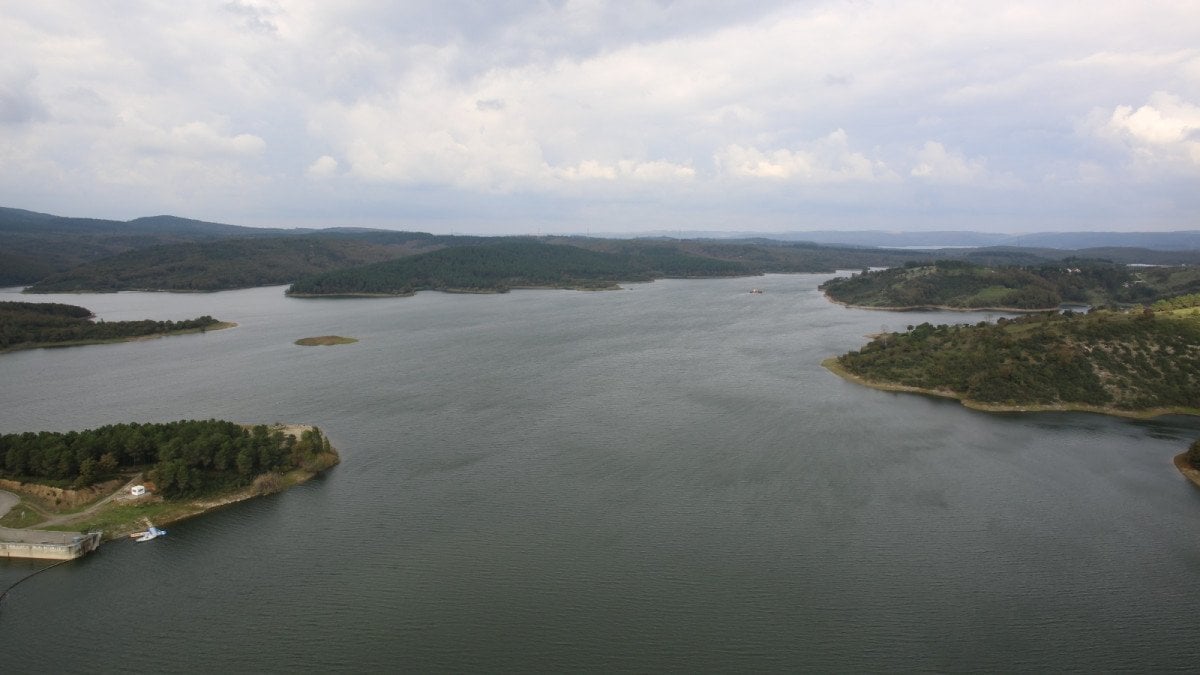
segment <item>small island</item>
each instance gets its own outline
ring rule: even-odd
[[[322,346],[346,344],[352,344],[358,342],[356,338],[333,335],[326,335],[324,336],[306,337],[295,341],[294,344],[302,346]]]
[[[94,321],[94,314],[86,308],[70,304],[2,301],[0,305],[0,352],[51,347],[65,347],[141,340],[190,333],[199,333],[233,327],[234,323],[219,321],[208,315],[189,320],[175,321],[140,320],[136,321]]]
[[[191,517],[234,502],[278,492],[316,476],[340,462],[338,454],[318,427],[303,425],[244,425],[218,420],[187,420],[150,424],[116,424],[78,432],[45,432],[0,435],[0,507],[9,506],[0,517],[0,549],[20,550],[37,533],[90,533],[97,541],[121,536],[145,528],[148,521],[160,525]]]

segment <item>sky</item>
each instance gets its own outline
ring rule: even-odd
[[[119,219],[165,214],[254,226],[367,226],[454,233],[779,232],[813,230],[1135,231],[1200,229],[1200,1],[1109,0],[1036,2],[620,0],[411,0],[54,1],[0,1],[0,205],[64,215]]]

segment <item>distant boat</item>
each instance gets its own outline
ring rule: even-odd
[[[148,541],[157,537],[166,535],[167,531],[155,527],[152,525],[145,531],[132,533],[130,537],[135,539],[135,541],[140,542]]]
[[[752,294],[761,294],[764,292],[760,289],[758,288],[754,288],[749,292]]]

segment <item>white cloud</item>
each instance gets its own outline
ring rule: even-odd
[[[1065,202],[1094,203],[1104,184],[1119,185],[1133,171],[1141,177],[1193,175],[1200,161],[1195,122],[1200,94],[1200,28],[1194,2],[1000,3],[849,2],[659,2],[447,3],[434,1],[329,3],[238,0],[210,4],[46,2],[0,5],[0,152],[0,204],[83,213],[102,198],[124,206],[128,217],[200,202],[207,210],[185,215],[240,221],[236,196],[265,210],[403,213],[413,190],[429,196],[419,210],[435,224],[484,199],[479,218],[552,213],[567,227],[584,214],[618,212],[596,206],[605,200],[644,203],[646,221],[678,218],[702,196],[708,212],[738,215],[746,207],[792,213],[799,193],[807,200],[836,192],[848,223],[867,210],[885,214],[953,188],[966,199],[985,189],[1005,215],[1018,203],[1031,214],[1066,211]],[[1156,222],[1194,215],[1196,199],[1181,191],[1154,198]],[[1015,190],[1033,184],[1060,186],[1053,205]],[[313,190],[308,179],[337,176],[338,191]],[[640,199],[652,185],[659,199]],[[992,207],[973,198],[980,213]]]
[[[1158,167],[1190,169],[1200,168],[1200,106],[1190,103],[1171,93],[1159,91],[1150,96],[1148,101],[1136,109],[1129,105],[1118,105],[1108,116],[1102,111],[1094,111],[1087,123],[1092,133],[1127,150],[1134,165],[1143,171]]]
[[[319,179],[325,179],[331,177],[336,174],[339,165],[336,159],[328,155],[322,155],[308,166],[306,173],[310,178]]]
[[[133,117],[122,116],[128,123],[126,127],[127,135],[137,135],[129,142],[152,152],[159,152],[188,157],[247,157],[260,154],[266,147],[265,141],[256,135],[244,133],[226,135],[210,124],[198,121],[192,121],[167,129],[160,129]]]
[[[638,182],[657,183],[687,181],[693,179],[697,173],[691,167],[666,161],[644,161],[624,160],[608,164],[592,160],[586,160],[573,166],[552,168],[551,175],[569,181],[630,179]]]
[[[823,138],[795,149],[784,148],[764,151],[757,148],[732,144],[722,149],[713,158],[722,172],[735,177],[759,178],[816,183],[839,182],[871,182],[894,178],[895,174],[881,161],[868,159],[864,154],[850,150],[846,131],[839,129]]]
[[[927,141],[916,156],[916,162],[910,171],[910,175],[921,180],[940,183],[963,184],[981,181],[987,177],[987,173],[984,161],[979,159],[969,159],[957,152],[949,152],[941,143],[934,141]]]

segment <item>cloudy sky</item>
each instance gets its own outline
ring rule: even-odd
[[[0,2],[0,205],[60,214],[121,219],[164,213],[248,225],[313,226],[368,225],[442,232],[626,232],[664,230],[961,229],[996,231],[1200,229],[1200,1],[944,2],[857,0],[737,3],[720,0],[408,0],[75,1]]]

